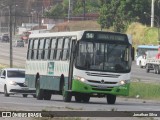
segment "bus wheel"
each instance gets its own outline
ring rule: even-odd
[[[49,91],[44,91],[44,100],[50,100],[51,98],[51,93],[47,92]]]
[[[63,93],[63,98],[64,102],[71,102],[72,95],[71,92],[65,91]]]
[[[116,99],[116,95],[114,95],[108,94],[106,97],[108,104],[115,104]]]
[[[77,93],[75,96],[75,101],[77,102],[81,102],[82,100],[82,95]]]
[[[90,99],[90,96],[88,95],[84,95],[82,98],[83,102],[88,103]]]
[[[36,94],[37,100],[42,100],[43,98],[43,91],[44,90],[40,89],[40,85],[39,81],[37,81],[36,88]]]

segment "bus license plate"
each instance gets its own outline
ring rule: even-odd
[[[99,89],[107,89],[107,87],[105,86],[98,86]]]

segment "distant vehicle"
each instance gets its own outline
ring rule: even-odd
[[[136,64],[142,68],[143,68],[144,64],[143,65],[144,61],[143,63],[144,59],[145,59],[149,56],[146,56],[146,53],[150,51],[154,51],[152,52],[157,51],[158,51],[158,47],[160,46],[148,45],[140,45],[138,46],[137,47],[137,51],[136,60]]]
[[[156,55],[154,56],[156,57],[148,58],[146,61],[146,72],[150,72],[150,70],[154,70],[155,75],[156,74],[160,74],[160,47],[159,47]]]
[[[25,83],[25,71],[24,69],[14,68],[4,68],[6,69],[2,69],[0,73],[0,92],[5,93],[3,94],[7,97],[12,94],[15,94],[20,93],[24,96],[22,97],[27,97],[28,94],[33,94],[33,96],[35,91],[29,90],[26,84]]]
[[[2,37],[2,42],[9,42],[9,35],[7,34],[3,34]]]
[[[24,47],[24,41],[22,40],[16,40],[15,43],[15,47]]]
[[[26,43],[28,43],[28,39],[30,34],[32,33],[30,32],[26,31],[28,32],[23,32],[22,36],[21,37],[22,40]]]

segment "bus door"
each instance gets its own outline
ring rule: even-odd
[[[73,39],[70,41],[72,41],[71,46],[71,51],[70,58],[69,69],[68,82],[68,90],[71,90],[72,86],[72,82],[73,72],[73,67],[74,61],[75,51],[76,39],[71,38]]]

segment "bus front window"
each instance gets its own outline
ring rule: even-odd
[[[129,45],[113,44],[102,43],[94,42],[84,42],[80,41],[78,46],[79,46],[77,53],[76,60],[76,67],[80,69],[81,69],[97,71],[117,72],[130,72],[131,66],[131,48]]]

